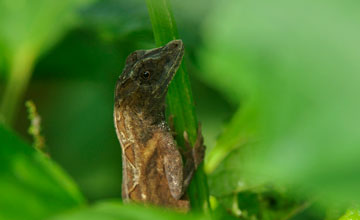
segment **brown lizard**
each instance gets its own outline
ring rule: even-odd
[[[182,158],[168,125],[165,120],[165,98],[167,89],[177,70],[182,60],[184,52],[183,42],[179,40],[174,40],[162,47],[149,50],[138,50],[130,54],[126,60],[125,67],[117,82],[115,91],[114,120],[117,136],[122,147],[123,174],[122,195],[124,201],[132,201],[184,210],[189,210],[189,202],[184,195],[194,172],[203,159],[204,153],[203,139],[199,127],[197,140],[193,148],[189,144],[187,135],[184,131],[184,137],[188,150],[184,155],[185,162],[184,166]]]

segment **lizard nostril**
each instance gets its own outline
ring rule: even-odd
[[[174,49],[178,48],[179,47],[179,43],[178,42],[174,42],[170,45],[169,49],[173,50]]]

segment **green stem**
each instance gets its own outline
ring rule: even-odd
[[[178,71],[169,87],[167,98],[167,115],[172,115],[174,120],[174,128],[177,134],[183,134],[184,131],[188,132],[190,141],[193,145],[195,143],[197,136],[198,121],[196,115],[189,78],[185,68],[184,62],[183,61]],[[156,45],[161,46],[172,40],[179,38],[174,18],[172,14],[168,0],[146,0],[150,18],[152,24]],[[208,191],[207,178],[201,165],[194,176],[188,192],[192,208],[192,210],[205,212],[209,212],[210,208],[209,201],[209,195]],[[184,146],[184,140],[183,135],[177,135],[176,141],[180,146]]]
[[[17,51],[12,60],[10,67],[10,73],[6,83],[5,90],[2,99],[0,107],[0,114],[2,119],[6,124],[10,126],[13,124],[14,118],[18,110],[19,105],[24,93],[30,79],[35,56],[27,50],[23,50]]]

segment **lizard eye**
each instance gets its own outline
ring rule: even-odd
[[[148,79],[151,75],[150,71],[146,70],[148,71],[144,71],[142,74],[142,78],[144,79]]]

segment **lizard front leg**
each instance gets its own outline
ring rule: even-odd
[[[163,157],[163,165],[169,188],[172,197],[178,200],[181,198],[184,193],[183,186],[183,164],[181,155],[179,151],[176,146],[175,142],[170,132],[166,132],[160,144]]]
[[[182,158],[178,148],[176,146],[174,139],[168,133],[166,137],[167,141],[162,144],[163,148],[162,150],[164,158],[164,164],[165,174],[168,181],[169,188],[172,195],[175,199],[180,199],[186,191],[193,175],[195,171],[200,164],[203,160],[204,156],[205,148],[203,144],[203,138],[201,132],[201,127],[199,124],[198,130],[198,134],[196,142],[194,146],[195,147],[191,147],[188,137],[187,132],[184,132],[184,137],[186,145],[187,150],[183,154],[185,161],[185,165],[183,166]]]

